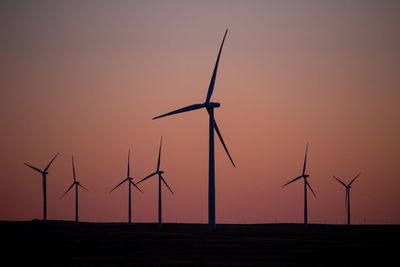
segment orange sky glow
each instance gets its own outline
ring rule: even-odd
[[[356,224],[371,223],[400,224],[400,182],[400,37],[398,33],[400,5],[398,1],[305,1],[3,1],[0,5],[0,79],[1,83],[0,112],[1,131],[0,168],[0,220],[29,220],[42,218],[42,184],[40,175],[23,165],[24,161],[42,169],[57,152],[61,153],[50,168],[47,182],[48,200],[48,220],[74,220],[74,191],[59,199],[72,182],[71,156],[74,155],[77,178],[90,192],[80,191],[80,220],[98,222],[127,221],[128,185],[123,185],[112,193],[107,193],[126,176],[128,148],[132,150],[131,165],[134,182],[155,171],[160,136],[164,136],[161,167],[175,195],[163,188],[163,214],[165,222],[207,222],[208,148],[208,115],[202,110],[151,120],[156,116],[184,106],[204,102],[224,29],[229,28],[222,53],[212,101],[222,103],[215,111],[215,118],[237,167],[233,168],[219,141],[215,142],[216,182],[216,223],[254,223],[303,222],[303,183],[297,182],[282,189],[283,184],[301,174],[306,143],[310,142],[308,163],[309,181],[317,196],[316,200],[309,193],[309,223],[345,223],[345,189],[330,176],[341,177],[347,183],[359,172],[363,172],[351,189],[352,222]],[[151,179],[139,185],[145,194],[133,190],[133,220],[137,222],[155,222],[157,218],[157,179]]]

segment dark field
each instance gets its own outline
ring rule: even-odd
[[[400,225],[361,225],[348,227],[339,225],[310,225],[309,230],[304,230],[301,224],[230,225],[217,225],[217,231],[211,233],[207,231],[207,225],[199,224],[165,224],[163,231],[157,232],[155,224],[136,223],[131,225],[120,223],[79,223],[56,221],[5,222],[0,222],[3,262],[11,261],[11,265],[91,266],[150,266],[154,265],[175,266],[304,266],[370,266],[374,264],[381,266],[398,265]],[[388,263],[394,259],[394,263]]]

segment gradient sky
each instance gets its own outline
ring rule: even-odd
[[[351,190],[352,223],[400,223],[400,110],[400,5],[399,1],[0,1],[0,79],[1,83],[0,112],[1,133],[0,166],[0,220],[29,220],[42,217],[42,184],[40,174],[24,166],[23,161],[43,169],[55,153],[62,152],[48,171],[48,219],[74,220],[74,192],[59,199],[72,182],[71,157],[73,153],[78,178],[91,192],[80,192],[80,219],[84,221],[127,221],[127,188],[126,184],[111,194],[107,192],[125,178],[128,148],[133,151],[133,176],[136,181],[155,170],[160,135],[164,142],[161,166],[167,181],[175,192],[175,197],[163,190],[164,222],[207,222],[208,148],[208,116],[204,110],[187,113],[152,121],[153,117],[184,106],[204,101],[224,29],[229,28],[222,55],[212,100],[222,104],[214,113],[237,168],[232,167],[220,144],[216,142],[216,201],[217,223],[252,223],[303,222],[303,185],[300,181],[282,189],[284,183],[301,174],[306,143],[310,142],[308,170],[317,199],[309,197],[309,223],[345,223],[344,188],[330,176],[336,175],[348,183],[359,171],[363,172]],[[134,190],[133,215],[136,222],[155,222],[157,217],[157,181],[152,179],[140,185],[145,194]]]

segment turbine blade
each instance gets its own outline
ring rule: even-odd
[[[199,109],[205,107],[205,104],[193,104],[195,105],[190,105],[183,108],[178,109],[170,112],[153,118],[153,120],[156,119],[163,117],[172,115],[185,112],[194,110]]]
[[[131,181],[129,182],[138,190],[142,193],[144,193],[136,184]]]
[[[171,192],[174,196],[174,193],[167,183],[166,182],[162,176],[161,174],[160,177],[163,182]]]
[[[306,183],[309,188],[313,194],[316,199],[316,195],[308,182],[307,180]]]
[[[308,144],[307,142],[305,157],[303,168],[303,174],[302,172],[303,176],[305,174],[306,166],[307,154],[308,148]]]
[[[346,187],[345,202],[345,207],[346,215],[347,217],[348,203],[348,190],[350,190]]]
[[[112,189],[109,193],[110,193],[116,189],[118,187],[128,180],[127,178],[125,179]]]
[[[80,184],[77,185],[81,187],[84,189],[89,192],[89,190],[87,188]]]
[[[75,183],[76,181],[76,177],[74,165],[74,158],[72,155],[72,161],[73,173],[73,177]]]
[[[71,190],[76,183],[74,182],[67,190],[60,198],[60,199],[64,197],[67,193],[67,192]]]
[[[33,166],[26,163],[24,163],[25,165],[41,173],[43,172],[39,169]]]
[[[344,183],[336,177],[332,175],[333,179],[334,178],[344,186],[347,187],[345,183]]]
[[[59,154],[58,152],[49,163],[46,168],[45,168],[43,172],[46,172],[47,170],[50,166],[54,160]]]
[[[219,129],[215,120],[214,118],[214,127],[217,134],[227,154],[233,166],[236,167],[230,154],[225,144]]]
[[[129,148],[128,155],[128,161],[127,174],[127,178],[131,177],[129,176],[130,174],[130,150]]]
[[[349,186],[361,175],[361,171],[357,176],[353,178],[353,180],[347,185]]]
[[[158,173],[156,172],[155,172],[151,174],[142,179],[138,182],[135,184],[138,184],[151,177],[155,175],[156,174]]]
[[[215,66],[213,72],[209,87],[207,94],[206,101],[206,103],[210,102],[210,101],[213,91],[215,83],[217,72],[218,67],[221,53],[225,39],[225,38],[227,34],[228,30],[227,28],[223,38],[218,55]]]
[[[303,178],[303,176],[299,176],[295,178],[282,186],[283,187],[284,187],[289,184],[301,178]]]
[[[159,171],[160,163],[161,152],[162,142],[162,137],[161,135],[160,144],[158,158],[157,167],[157,171]]]

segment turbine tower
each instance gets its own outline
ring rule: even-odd
[[[283,187],[299,179],[303,178],[304,180],[304,228],[307,229],[308,227],[308,223],[307,204],[307,187],[310,189],[314,196],[315,198],[316,196],[313,190],[307,180],[307,179],[309,176],[309,175],[305,173],[306,169],[307,154],[308,148],[308,143],[307,143],[305,156],[303,168],[302,175],[299,176],[290,181],[282,186]]]
[[[46,177],[48,173],[47,171],[52,163],[59,154],[60,153],[57,153],[45,168],[44,170],[40,170],[40,169],[26,163],[23,163],[27,166],[33,169],[42,174],[43,195],[43,220],[46,221],[47,219],[47,205],[46,198],[47,200],[46,185]]]
[[[116,189],[118,187],[124,183],[124,182],[129,181],[129,189],[128,206],[128,223],[131,223],[131,185],[132,185],[138,190],[142,193],[144,192],[131,180],[134,178],[130,177],[130,149],[128,152],[128,161],[127,174],[127,178],[125,179],[112,189],[109,193],[110,193]]]
[[[210,102],[211,98],[214,88],[220,56],[228,29],[227,29],[223,38],[218,55],[209,86],[205,102],[198,104],[190,105],[156,117],[152,120],[167,116],[185,112],[194,110],[204,108],[206,109],[209,115],[209,179],[208,200],[209,198],[208,215],[209,220],[208,223],[208,230],[212,231],[216,229],[215,210],[215,170],[214,147],[214,129],[217,134],[228,156],[234,167],[236,167],[232,159],[224,142],[221,134],[216,122],[214,118],[214,108],[220,107],[220,103]]]
[[[353,178],[349,184],[347,184],[347,185],[336,177],[335,176],[331,176],[334,178],[341,184],[345,187],[346,191],[345,200],[345,208],[347,212],[347,225],[350,225],[350,189],[352,184],[361,174],[361,172]]]
[[[74,165],[74,159],[72,155],[72,160],[73,178],[74,182],[72,184],[67,190],[60,198],[63,198],[68,192],[69,191],[75,186],[75,221],[78,222],[78,187],[81,187],[87,191],[89,191],[87,188],[80,184],[80,182],[76,180],[75,170]]]
[[[157,167],[156,171],[147,176],[139,181],[137,184],[138,184],[155,175],[158,174],[158,222],[158,230],[161,230],[162,228],[162,208],[161,183],[162,181],[171,192],[173,195],[174,193],[170,187],[168,185],[162,175],[165,172],[160,170],[161,146],[162,148],[162,138],[161,136],[159,151],[157,166]]]

